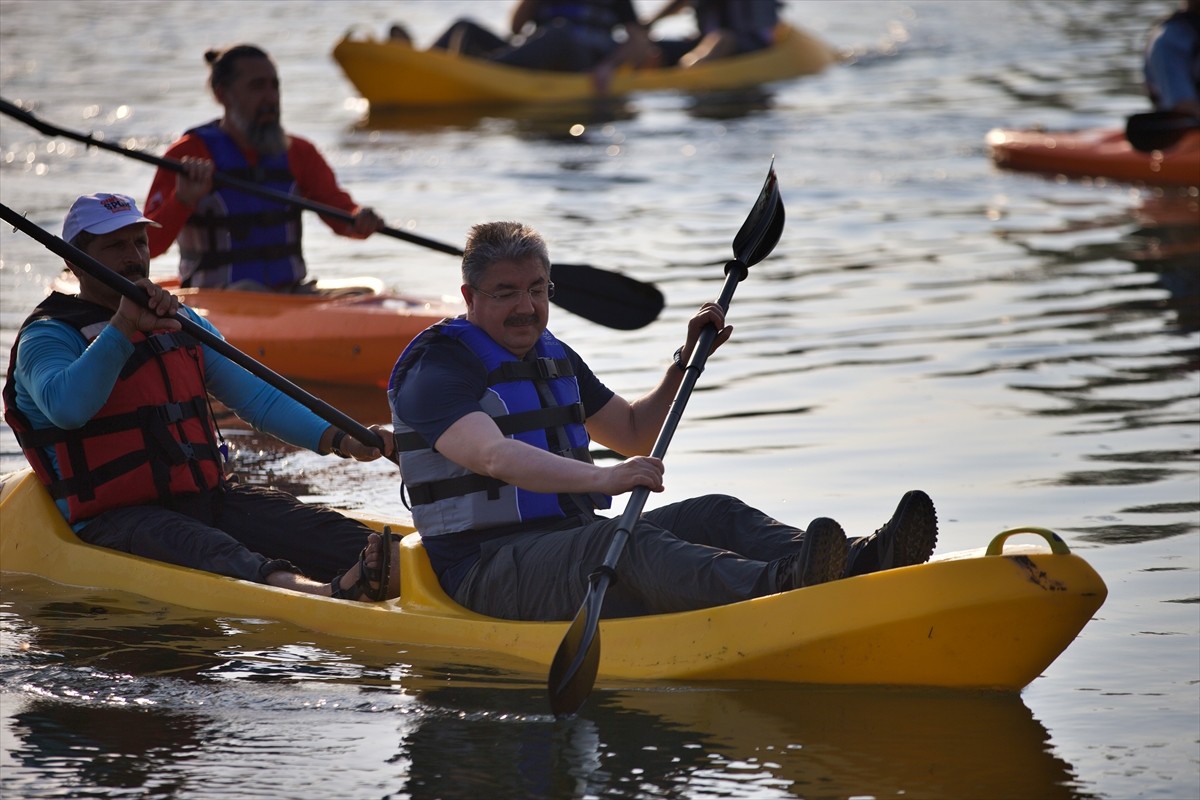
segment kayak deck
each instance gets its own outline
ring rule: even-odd
[[[723,606],[681,613],[601,621],[600,680],[657,681],[759,680],[795,683],[922,686],[1020,691],[1066,648],[1103,602],[1108,591],[1098,573],[1049,533],[1038,530],[1055,544],[1052,552],[1005,549],[1006,534],[997,537],[988,551],[945,555],[927,564],[881,572]],[[6,475],[0,488],[0,566],[5,571],[36,575],[62,584],[113,589],[207,612],[278,619],[331,635],[453,651],[470,663],[544,675],[568,626],[568,622],[517,622],[481,616],[458,605],[441,590],[417,534],[409,533],[401,544],[401,597],[377,603],[352,602],[302,594],[170,565],[82,543],[75,537],[31,470]],[[380,531],[386,521],[370,517],[363,521]],[[392,524],[396,533],[412,529]]]
[[[592,98],[596,95],[589,74],[554,72],[513,67],[439,50],[420,50],[403,41],[359,39],[349,33],[334,47],[333,56],[356,89],[372,106],[424,108],[471,105],[562,102]],[[609,96],[619,96],[635,92],[665,90],[706,91],[735,89],[818,72],[838,60],[833,50],[812,35],[787,25],[779,25],[771,48],[688,68],[676,67],[617,70],[611,82]]]
[[[1010,130],[998,128],[987,132],[986,141],[992,158],[998,166],[1008,169],[1078,177],[1092,177],[1159,185],[1193,186],[1200,185],[1200,132],[1189,133],[1170,149],[1146,153],[1136,150],[1128,142],[1123,131],[1116,129],[1095,129],[1075,131]]]

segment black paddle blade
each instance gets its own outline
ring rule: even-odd
[[[658,287],[621,274],[584,265],[554,263],[552,267],[552,280],[556,286],[552,302],[570,312],[596,323],[619,330],[632,330],[646,326],[658,317],[664,306],[664,298]]]
[[[772,160],[767,177],[753,208],[734,239],[733,248],[735,258],[747,267],[756,264],[769,255],[780,239],[785,220],[785,213]]]
[[[1135,114],[1128,118],[1126,128],[1126,138],[1134,149],[1145,152],[1170,148],[1186,135],[1188,131],[1200,129],[1200,119],[1184,112],[1168,111]]]
[[[587,594],[559,647],[552,662],[548,678],[548,685],[551,708],[556,717],[574,714],[579,710],[591,692],[598,670],[600,651],[599,618],[604,594],[610,579],[607,574],[601,574],[589,587]]]

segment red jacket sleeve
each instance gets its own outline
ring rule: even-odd
[[[299,193],[305,198],[355,214],[362,208],[339,186],[332,170],[313,144],[299,137],[291,136],[288,154],[290,168],[298,184]],[[322,216],[321,218],[336,234],[353,238],[366,238],[354,234],[350,223]]]
[[[143,208],[145,216],[160,224],[162,228],[148,227],[150,254],[152,259],[167,251],[175,240],[194,210],[177,199],[175,193],[178,173],[160,166],[152,182]],[[186,134],[166,150],[164,157],[175,160],[188,156],[211,159],[211,155],[203,140],[190,134]]]

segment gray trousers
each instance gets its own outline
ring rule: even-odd
[[[296,572],[325,583],[355,564],[361,550],[366,546],[370,528],[331,509],[302,503],[292,495],[272,489],[231,484],[220,490],[179,498],[174,509],[151,505],[115,509],[100,514],[77,533],[85,542],[165,562],[260,583],[273,571]]]
[[[774,593],[777,585],[771,561],[799,551],[805,531],[783,524],[732,496],[706,495],[645,512],[633,529],[615,570],[617,580],[605,593],[602,616],[614,617],[683,611],[725,604]],[[477,612],[507,619],[530,620],[568,620],[575,616],[587,591],[589,575],[601,566],[620,519],[597,518],[584,526],[548,527],[518,533],[484,543],[479,562],[470,570],[454,596],[457,602]]]

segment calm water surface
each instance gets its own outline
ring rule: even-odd
[[[1200,383],[1200,270],[1196,197],[1101,182],[1066,182],[996,171],[982,141],[992,126],[1110,127],[1145,107],[1137,79],[1143,33],[1173,2],[789,2],[784,13],[851,56],[823,74],[735,96],[648,95],[609,105],[514,116],[400,116],[369,112],[328,55],[348,26],[378,31],[402,19],[422,45],[461,12],[501,27],[505,2],[171,2],[115,4],[2,0],[0,4],[0,93],[57,123],[159,153],[186,128],[219,113],[204,89],[203,49],[249,39],[265,46],[280,63],[287,126],[317,142],[355,197],[378,208],[393,225],[456,244],[475,221],[518,217],[543,230],[560,260],[594,264],[658,283],[669,299],[661,320],[637,332],[616,332],[557,311],[552,323],[616,389],[632,397],[656,382],[696,305],[717,295],[730,245],[774,154],[789,218],[780,246],[739,288],[730,313],[736,337],[709,363],[668,457],[668,490],[655,504],[707,491],[732,492],[787,520],[833,515],[854,535],[879,526],[903,491],[918,485],[935,497],[942,522],[940,552],[978,547],[1003,528],[1028,522],[1056,529],[1106,577],[1111,597],[1066,653],[1020,695],[734,686],[600,686],[578,719],[557,723],[548,715],[540,677],[487,673],[440,654],[321,636],[264,619],[216,618],[125,594],[63,587],[6,572],[0,595],[0,794],[6,797],[285,798],[303,797],[1192,798],[1200,795]],[[54,232],[74,195],[107,189],[144,197],[152,172],[142,163],[45,137],[7,117],[0,119],[0,198]],[[245,474],[339,506],[394,513],[400,509],[394,467],[335,463],[242,432],[237,455]],[[339,240],[310,218],[304,242],[313,272],[324,277],[374,276],[421,295],[455,294],[456,260],[384,237],[361,243]],[[0,356],[61,265],[39,245],[7,228],[0,233]],[[366,423],[387,419],[383,398],[322,386],[317,392]],[[8,429],[1,432],[0,470],[22,464]],[[173,271],[173,252],[154,264],[156,275]]]

